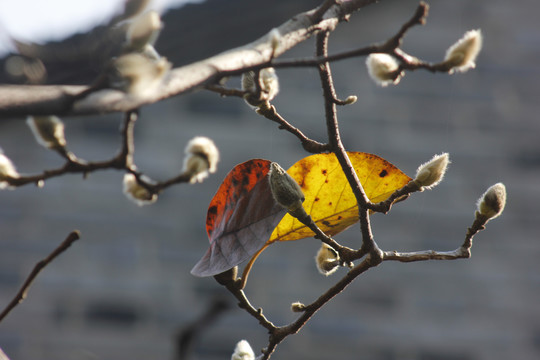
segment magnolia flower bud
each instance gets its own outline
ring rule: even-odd
[[[155,90],[172,66],[165,58],[155,59],[140,53],[131,53],[122,55],[112,61],[108,74],[108,78],[109,86],[135,96],[145,96]]]
[[[322,275],[328,276],[335,272],[338,268],[340,264],[339,254],[331,247],[323,242],[321,247],[317,253],[316,258],[315,256],[317,268]]]
[[[27,123],[32,131],[37,142],[44,147],[51,149],[57,149],[65,147],[66,143],[64,132],[64,124],[57,116],[29,116],[27,119]]]
[[[236,344],[234,352],[231,357],[231,360],[255,360],[255,355],[251,347],[247,341],[245,340],[241,340]]]
[[[11,188],[7,180],[10,178],[19,178],[20,176],[15,167],[9,158],[4,155],[0,148],[0,189],[7,189]]]
[[[138,183],[136,177],[132,173],[128,173],[124,175],[123,184],[123,191],[126,196],[127,197],[138,205],[141,206],[151,204],[157,201],[158,195],[152,193],[147,189]]]
[[[450,68],[449,73],[451,74],[455,72],[465,72],[470,69],[475,67],[475,62],[482,46],[482,35],[480,30],[471,30],[463,34],[465,35],[447,50],[444,62]]]
[[[349,95],[344,101],[344,104],[349,105],[356,103],[358,99],[357,96],[353,95]]]
[[[487,189],[487,190],[478,201],[477,205],[478,213],[490,219],[496,218],[503,212],[506,202],[506,189],[504,183],[498,183]]]
[[[261,93],[257,95],[257,86],[255,76],[255,72],[250,71],[242,75],[242,89],[250,93],[244,96],[245,101],[250,105],[258,107],[274,99],[279,92],[279,80],[275,72],[274,68],[265,68],[259,71],[260,81]]]
[[[395,58],[385,53],[371,53],[366,60],[366,65],[370,76],[374,82],[383,87],[391,84],[397,85],[401,79],[403,72],[399,70],[399,64]]]
[[[302,204],[305,198],[301,188],[298,184],[279,164],[272,162],[270,166],[269,181],[273,197],[277,203],[289,211],[292,216],[302,219],[308,216],[305,211]]]
[[[424,188],[429,189],[433,188],[441,182],[443,178],[449,163],[449,157],[448,153],[444,153],[439,155],[435,155],[431,160],[423,164],[418,167],[415,179],[413,181],[423,190]]]
[[[153,46],[158,37],[163,26],[159,14],[155,11],[148,11],[135,17],[130,23],[126,33],[126,41],[129,48],[134,51],[142,51],[148,45]]]
[[[304,312],[306,310],[306,306],[303,303],[299,302],[295,302],[291,304],[291,308],[292,312]]]
[[[215,173],[217,169],[217,164],[219,160],[219,151],[212,140],[206,137],[199,136],[190,140],[186,146],[185,151],[185,156],[183,166],[183,172],[191,175],[190,183],[201,182],[208,177],[209,173]]]

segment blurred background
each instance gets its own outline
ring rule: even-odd
[[[504,214],[475,237],[470,260],[424,262],[407,264],[386,262],[366,273],[313,317],[299,335],[286,338],[272,359],[453,360],[531,360],[540,358],[540,152],[539,91],[540,29],[537,18],[540,5],[534,0],[432,1],[427,25],[409,30],[402,48],[427,61],[440,61],[448,47],[470,29],[481,28],[485,39],[476,70],[452,76],[422,72],[407,73],[398,86],[379,88],[369,79],[362,57],[332,64],[338,96],[358,95],[357,104],[338,108],[342,134],[347,150],[377,153],[413,177],[417,166],[437,153],[450,152],[452,163],[444,181],[435,190],[419,193],[392,209],[389,215],[372,215],[374,236],[384,251],[453,250],[462,243],[467,227],[472,223],[476,201],[488,186],[500,181],[507,186],[508,202]],[[201,184],[176,186],[165,191],[156,204],[139,208],[122,195],[122,173],[114,171],[91,173],[86,180],[76,174],[48,180],[43,189],[31,186],[0,192],[0,308],[9,302],[37,261],[45,257],[74,229],[80,229],[83,238],[40,273],[26,300],[0,324],[0,346],[11,359],[132,359],[229,359],[237,341],[247,339],[256,351],[267,345],[267,332],[237,306],[230,295],[211,278],[194,278],[189,271],[207,249],[208,242],[204,227],[207,207],[219,184],[234,165],[252,158],[269,158],[287,168],[306,155],[296,138],[254,113],[242,100],[199,91],[142,108],[136,126],[135,163],[152,178],[161,180],[176,175],[181,168],[185,143],[196,134],[214,138],[222,157],[218,172]],[[251,41],[300,12],[316,7],[320,1],[209,0],[172,9],[163,14],[164,28],[155,48],[178,67]],[[271,246],[256,263],[245,290],[255,307],[262,307],[268,318],[280,326],[297,318],[289,309],[292,301],[311,302],[346,273],[343,268],[328,279],[317,272],[313,259],[319,247],[318,241],[308,239]],[[1,60],[1,82],[90,83],[121,41],[109,27],[114,11],[97,28],[43,45],[16,44],[25,64],[35,61],[38,77],[6,71],[9,54]],[[282,115],[312,138],[325,141],[325,128],[318,74],[314,69],[279,69],[281,92],[273,102]],[[386,0],[361,10],[329,37],[331,54],[387,39],[411,16],[419,2]],[[112,157],[118,148],[121,113],[101,116],[64,118],[69,149],[86,160],[103,160]],[[0,121],[0,145],[21,173],[35,173],[63,165],[61,157],[38,146],[22,118]],[[358,247],[361,242],[357,225],[336,237],[342,244]],[[286,53],[283,58],[306,57],[315,53],[312,40]],[[220,314],[205,326],[200,322],[212,312]]]

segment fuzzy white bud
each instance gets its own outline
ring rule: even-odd
[[[303,303],[299,302],[295,302],[291,304],[291,311],[294,312],[303,312],[306,310],[306,306]]]
[[[371,53],[366,60],[366,65],[370,76],[374,82],[383,87],[391,84],[397,85],[404,73],[399,71],[399,64],[395,58],[385,53]]]
[[[335,272],[338,268],[340,264],[339,254],[331,247],[325,243],[322,243],[322,245],[318,252],[315,258],[317,268],[322,275],[328,276]]]
[[[496,218],[503,212],[506,202],[506,189],[504,183],[498,183],[487,189],[487,190],[478,201],[477,205],[478,213],[490,219]]]
[[[442,180],[447,169],[449,162],[449,157],[448,153],[444,153],[439,155],[435,155],[431,160],[419,166],[414,181],[420,188],[425,189],[430,189],[434,187],[439,184]]]
[[[9,158],[3,154],[3,152],[0,148],[0,190],[7,189],[11,188],[7,180],[10,178],[19,178],[20,176],[15,167]]]
[[[349,95],[344,101],[344,104],[349,105],[356,103],[358,99],[357,96],[353,95]]]
[[[148,45],[152,46],[156,41],[163,26],[162,22],[159,15],[156,11],[148,11],[135,17],[130,23],[126,33],[126,41],[130,49],[137,51],[141,51]]]
[[[138,205],[140,206],[147,205],[151,204],[157,201],[158,195],[152,193],[147,189],[138,183],[136,177],[132,173],[128,173],[124,175],[123,182],[123,191],[126,196],[127,197]]]
[[[51,149],[56,149],[65,147],[66,143],[64,132],[64,124],[57,116],[29,116],[27,119],[27,123],[32,131],[37,142],[44,147]]]
[[[274,68],[266,68],[261,70],[260,75],[262,79],[262,83],[263,87],[262,89],[267,95],[267,101],[271,101],[276,97],[279,92],[279,80]]]
[[[206,178],[208,177],[209,173],[215,173],[217,169],[217,165],[219,161],[219,151],[212,140],[206,137],[199,136],[190,140],[186,146],[185,151],[185,156],[183,166],[183,172],[191,175],[190,183],[202,182]]]
[[[145,96],[152,92],[158,87],[165,76],[171,68],[171,64],[164,58],[156,59],[140,53],[130,53],[118,57],[113,60],[108,75],[110,87],[120,90],[135,96]]]
[[[260,81],[261,93],[257,95],[257,86],[256,81],[259,81],[255,77],[255,72],[247,72],[242,75],[242,89],[250,93],[244,96],[245,101],[250,105],[258,107],[271,101],[276,97],[279,92],[279,80],[274,68],[265,68],[259,71]]]
[[[465,72],[475,67],[475,61],[482,47],[483,38],[480,30],[470,30],[464,34],[464,36],[449,48],[446,53],[444,61],[450,68],[449,73],[451,74],[455,72]]]
[[[255,355],[251,347],[247,341],[245,340],[241,340],[236,344],[234,352],[231,357],[231,360],[255,360]]]

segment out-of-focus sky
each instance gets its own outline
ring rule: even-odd
[[[4,0],[0,0],[0,56],[13,49],[9,38],[15,38],[21,41],[28,41],[41,43],[51,40],[59,40],[75,33],[87,31],[97,25],[104,23],[114,15],[119,13],[123,7],[124,0]],[[200,2],[204,0],[151,0],[148,8],[161,12],[172,7],[177,7],[190,2]]]

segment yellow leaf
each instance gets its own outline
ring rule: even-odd
[[[326,234],[333,236],[344,230],[358,221],[358,208],[356,199],[335,155],[331,153],[313,155],[300,160],[287,171],[300,185],[305,195],[304,207],[306,211]],[[376,155],[359,152],[347,152],[367,196],[373,203],[385,200],[396,190],[408,183],[411,179],[392,164]],[[268,242],[298,240],[307,237],[311,237],[315,234],[298,220],[287,214],[283,218],[274,230]]]

